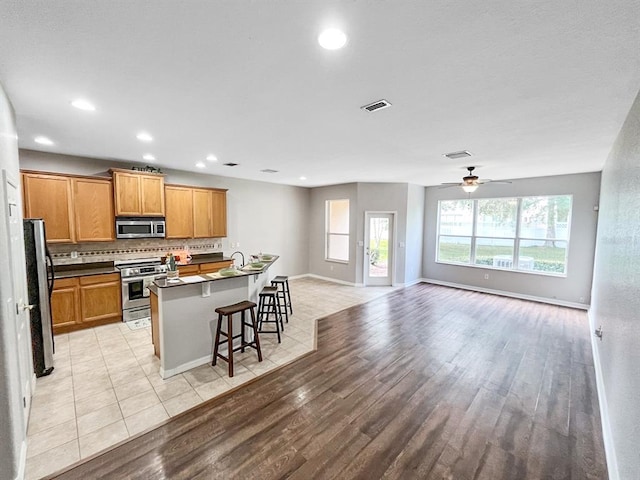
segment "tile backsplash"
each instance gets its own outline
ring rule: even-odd
[[[77,244],[48,244],[55,265],[64,265],[123,260],[139,258],[156,257],[164,256],[168,251],[188,249],[192,255],[223,252],[223,238],[204,238],[200,239],[171,240],[155,239],[135,239],[117,240],[113,242],[96,242]]]

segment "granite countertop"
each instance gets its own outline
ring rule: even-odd
[[[73,278],[73,277],[99,275],[104,274],[119,273],[119,269],[115,268],[113,262],[96,262],[94,263],[75,264],[63,265],[54,265],[54,279]]]
[[[154,285],[159,288],[166,288],[192,284],[202,283],[212,281],[224,280],[246,276],[261,274],[268,270],[271,265],[280,257],[276,255],[265,254],[272,258],[268,261],[263,260],[260,262],[265,264],[260,268],[253,268],[248,265],[238,270],[237,274],[228,276],[224,276],[219,273],[214,273],[195,275],[185,276],[171,281],[164,279],[155,280]],[[198,263],[207,263],[215,260],[208,260]],[[227,260],[229,259],[222,259],[217,261]]]

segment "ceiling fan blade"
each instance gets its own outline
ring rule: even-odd
[[[456,187],[462,186],[462,184],[458,183],[444,183],[439,186],[440,189]]]

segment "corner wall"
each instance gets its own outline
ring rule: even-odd
[[[601,341],[593,339],[594,353],[602,413],[605,445],[611,480],[640,478],[640,457],[638,450],[640,443],[640,375],[638,371],[640,364],[640,143],[640,93],[632,107],[604,167],[602,174],[601,194],[591,311],[590,316],[592,329],[602,325],[603,336]]]
[[[423,276],[430,280],[511,294],[525,298],[547,299],[552,303],[586,307],[590,304],[590,298],[596,235],[597,213],[594,208],[599,203],[600,172],[579,174],[530,178],[513,180],[511,184],[483,184],[470,198],[487,198],[571,194],[573,199],[570,239],[566,277],[559,277],[483,268],[482,267],[449,265],[436,262],[438,201],[465,198],[465,194],[458,188],[427,187],[425,203],[425,240],[423,264]],[[484,279],[485,274],[489,274],[489,280]]]
[[[0,340],[0,480],[19,478],[24,472],[24,463],[26,452],[26,426],[23,421],[20,371],[17,361],[19,355],[15,325],[15,315],[10,313],[8,309],[14,308],[13,301],[10,305],[4,300],[13,297],[13,279],[7,273],[12,269],[5,269],[0,278]],[[17,136],[13,109],[1,85],[0,86],[0,170],[6,169],[8,174],[15,179],[19,178]],[[0,251],[9,252],[7,224],[7,216],[8,206],[4,204],[4,193],[0,197]]]

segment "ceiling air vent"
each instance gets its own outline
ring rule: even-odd
[[[457,159],[469,157],[472,155],[469,151],[463,150],[464,151],[460,151],[443,154],[443,156],[444,156],[450,159]]]
[[[368,110],[366,111],[373,112],[382,109],[390,107],[392,105],[386,100],[382,99],[382,100],[377,101],[367,105],[361,107],[361,109]]]
[[[225,166],[233,167],[238,165],[237,163],[229,162],[227,163],[222,164]]]
[[[265,169],[261,170],[261,172],[266,173],[272,174],[273,173],[277,173],[278,171],[279,170],[269,169]]]

